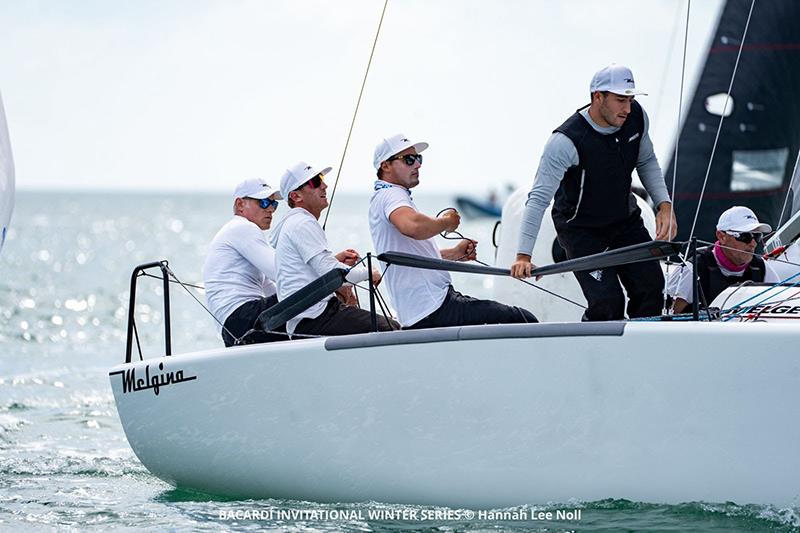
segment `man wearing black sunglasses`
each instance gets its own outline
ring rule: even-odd
[[[411,197],[411,189],[419,185],[419,172],[422,162],[421,152],[429,146],[426,142],[413,143],[401,133],[383,140],[376,147],[373,160],[378,179],[375,183],[369,211],[370,229],[377,254],[388,251],[403,252],[432,258],[467,261],[476,259],[476,242],[464,238],[453,248],[439,249],[434,238],[438,233],[455,231],[461,220],[456,210],[448,210],[436,219],[419,212]],[[386,268],[384,275],[400,323],[407,329],[485,324],[537,322],[536,317],[526,310],[508,306],[489,300],[479,300],[455,291],[448,272],[410,268],[393,265]]]
[[[697,257],[701,307],[707,307],[726,287],[746,281],[759,282],[777,282],[780,278],[771,265],[755,253],[755,249],[762,240],[764,235],[772,230],[771,226],[765,223],[760,223],[753,211],[743,206],[735,206],[722,213],[718,220],[716,232],[717,240],[713,246],[699,251]],[[688,262],[671,273],[668,285],[668,293],[674,300],[673,311],[677,313],[684,312],[693,301],[692,265]]]
[[[360,258],[356,250],[348,249],[334,255],[331,251],[324,231],[318,221],[323,210],[328,207],[327,188],[323,178],[332,168],[328,167],[320,171],[302,161],[287,169],[281,179],[281,191],[291,209],[272,231],[271,241],[276,250],[278,299],[284,300],[305,286],[336,268],[351,269],[345,279],[352,284],[366,281],[371,274],[374,283],[379,283],[381,277],[376,269],[370,273],[364,265],[357,265]],[[332,295],[302,312],[287,322],[286,329],[291,334],[316,335],[341,335],[372,332],[370,313],[354,305],[346,305]],[[398,324],[391,323],[379,315],[377,323],[379,331],[387,331],[400,328]]]
[[[648,116],[633,97],[643,93],[636,89],[632,72],[625,66],[613,64],[595,73],[590,84],[591,103],[577,111],[553,132],[544,149],[525,208],[516,258],[511,267],[512,276],[519,278],[530,277],[533,266],[531,259],[543,215],[553,200],[551,212],[559,243],[571,259],[649,241],[651,237],[643,223],[640,210],[631,190],[633,169],[637,172],[656,207],[656,239],[669,240],[677,233],[677,225],[663,176],[648,133]],[[628,297],[627,314],[630,318],[660,315],[663,302],[663,275],[658,263],[650,261],[574,274],[589,305],[582,320],[594,321],[623,319],[626,311],[624,287]]]
[[[235,189],[233,206],[234,216],[221,228],[212,241],[203,269],[206,297],[210,310],[220,324],[225,325],[220,329],[225,346],[231,346],[251,329],[260,313],[277,303],[275,253],[268,243],[264,232],[270,228],[273,215],[278,206],[282,194],[261,179],[251,179],[241,182]],[[244,339],[244,343],[267,342],[288,339],[285,335],[271,334],[261,331],[251,333]]]

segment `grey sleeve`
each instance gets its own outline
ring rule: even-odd
[[[670,198],[668,193],[663,174],[656,156],[654,150],[653,144],[649,135],[649,118],[646,112],[644,112],[644,132],[640,145],[639,154],[636,166],[638,174],[646,190],[653,200],[655,207],[665,201],[669,202]]]
[[[567,169],[578,165],[579,161],[577,150],[571,140],[563,134],[557,132],[552,135],[547,142],[536,173],[533,186],[527,198],[521,224],[517,253],[531,255],[534,247],[544,213],[554,196]]]

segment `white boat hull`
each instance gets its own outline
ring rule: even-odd
[[[800,498],[800,424],[796,423],[800,394],[800,363],[796,325],[773,323],[610,323],[602,324],[543,324],[452,328],[422,332],[385,333],[248,346],[161,358],[115,367],[110,377],[121,421],[134,452],[152,473],[170,483],[216,494],[256,498],[282,498],[328,502],[375,501],[487,508],[576,499],[588,501],[612,497],[667,503],[690,501],[787,504]],[[123,371],[134,369],[139,380],[148,364],[150,377],[180,371],[183,382],[123,393]],[[368,345],[377,339],[400,344]]]

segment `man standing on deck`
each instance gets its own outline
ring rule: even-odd
[[[625,66],[612,64],[594,74],[590,86],[591,104],[579,110],[554,131],[546,145],[525,208],[516,259],[511,268],[512,275],[518,278],[530,277],[532,268],[531,257],[544,212],[555,196],[552,214],[559,242],[571,259],[649,241],[651,238],[643,224],[640,210],[631,191],[632,173],[635,169],[656,206],[656,240],[672,239],[677,231],[677,225],[662,173],[648,133],[649,120],[643,109],[633,98],[638,94],[646,94],[636,89],[632,72]],[[620,283],[624,286],[629,298],[627,313],[630,318],[661,315],[664,277],[657,261],[650,261],[575,273],[588,304],[582,319],[588,321],[624,319],[625,300]]]
[[[232,346],[235,341],[250,330],[261,312],[277,303],[275,255],[273,248],[268,244],[264,231],[270,228],[273,215],[281,198],[280,193],[261,179],[249,179],[238,184],[234,192],[233,217],[218,232],[212,241],[203,269],[206,298],[211,312],[220,324],[224,324],[222,335],[226,347]],[[285,335],[271,334],[261,331],[252,333],[249,342],[266,342],[288,339]]]
[[[410,190],[419,184],[419,172],[422,162],[421,152],[429,146],[425,142],[413,143],[401,133],[380,141],[375,150],[373,162],[378,179],[375,183],[369,211],[370,230],[377,255],[389,251],[409,253],[426,257],[459,261],[467,261],[476,259],[476,242],[463,238],[454,248],[439,249],[433,237],[442,232],[456,230],[460,223],[460,217],[456,210],[447,210],[439,217],[433,218],[419,212],[412,199]],[[384,273],[391,298],[403,328],[408,329],[484,324],[537,322],[536,317],[525,309],[508,306],[489,300],[480,300],[464,295],[453,289],[449,272],[389,265]]]
[[[364,265],[353,266],[360,260],[358,253],[352,249],[345,250],[335,255],[330,251],[326,236],[318,221],[322,211],[328,206],[324,176],[330,171],[331,166],[319,171],[304,162],[299,162],[286,171],[281,179],[280,189],[290,208],[289,213],[276,225],[271,234],[271,241],[276,251],[278,300],[284,300],[308,284],[336,268],[351,269],[345,279],[352,284],[367,280],[371,274],[374,284],[380,283],[380,273],[376,270],[370,273]],[[354,305],[344,305],[333,293],[287,322],[286,329],[290,334],[317,335],[341,335],[371,332],[371,313]],[[388,322],[383,316],[377,316],[377,325],[380,332],[399,328],[399,324]]]

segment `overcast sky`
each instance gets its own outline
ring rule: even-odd
[[[384,0],[157,0],[27,0],[0,0],[0,81],[16,163],[17,188],[176,190],[229,191],[241,179],[260,176],[277,183],[283,170],[297,160],[338,167]],[[664,167],[675,133],[686,0],[547,1],[523,0],[390,0],[340,182],[340,190],[368,192],[373,178],[372,151],[379,139],[397,132],[429,142],[421,181],[426,190],[481,194],[494,184],[529,185],[549,133],[577,108],[588,102],[588,85],[593,72],[612,61],[629,65],[648,96],[639,99],[651,116],[651,134]],[[720,0],[693,1],[689,32],[689,80],[695,79],[721,4]]]

